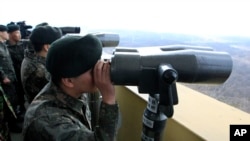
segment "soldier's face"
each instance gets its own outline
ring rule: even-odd
[[[1,39],[5,40],[9,40],[9,36],[7,32],[8,31],[3,31],[5,32],[0,32],[0,35]]]
[[[17,42],[21,40],[21,34],[19,30],[9,33],[9,38],[12,40]]]
[[[91,69],[86,72],[77,77],[73,78],[74,84],[74,86],[75,90],[79,92],[80,93],[85,93],[97,91],[95,90],[97,89],[94,83],[92,72],[92,69]]]

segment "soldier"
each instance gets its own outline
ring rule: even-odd
[[[5,43],[9,38],[9,36],[7,32],[7,27],[3,25],[0,25],[0,75],[1,85],[11,103],[13,107],[16,114],[18,113],[18,104],[19,106],[15,85],[17,81],[15,72],[11,58],[10,54],[7,47]],[[11,131],[13,132],[17,132],[18,133],[22,131],[22,123],[18,123],[20,122],[11,114],[7,114],[9,115],[6,115],[9,122],[9,126]],[[21,121],[24,119],[20,119]]]
[[[25,141],[34,141],[32,140],[41,141],[71,140],[77,141],[81,140],[90,141],[114,141],[117,131],[118,117],[119,109],[115,97],[115,90],[110,78],[110,63],[101,61],[99,61],[102,53],[102,45],[99,39],[92,35],[88,35],[84,36],[68,36],[60,39],[54,42],[49,50],[46,61],[46,67],[51,76],[50,82],[42,89],[38,95],[32,102],[27,110],[25,117],[25,121],[23,133]],[[90,120],[90,112],[85,100],[79,99],[86,93],[92,93],[100,90],[102,97],[102,101],[100,106],[99,121],[99,126],[95,127],[91,127]]]
[[[32,48],[29,46],[31,46],[28,40],[21,40],[20,26],[13,24],[11,24],[7,26],[8,28],[9,40],[5,43],[7,43],[8,49],[10,53],[17,79],[17,83],[16,86],[18,98],[19,103],[20,107],[19,111],[20,115],[24,114],[25,110],[24,103],[25,105],[24,95],[24,91],[22,85],[21,78],[20,73],[21,75],[20,69],[21,71],[21,64],[23,60],[24,56],[24,51],[29,48]]]
[[[30,36],[30,41],[33,47],[34,51],[31,51],[25,52],[25,57],[21,65],[21,78],[26,97],[27,97],[28,103],[30,103],[33,99],[39,92],[48,82],[50,78],[50,76],[45,67],[45,61],[47,53],[51,43],[56,40],[60,38],[62,35],[61,31],[59,28],[48,26],[40,26],[35,28],[32,32]]]
[[[5,44],[3,43],[8,39],[7,28],[7,27],[3,25],[0,25],[0,50],[1,54],[0,61],[0,75],[1,85],[5,83],[10,83],[10,81],[6,74],[5,73],[3,67],[4,62],[3,61],[7,60],[5,59],[6,55],[5,54],[5,50],[7,49]],[[4,98],[2,86],[0,86],[0,94],[0,141],[10,140],[10,134],[8,125],[8,121],[6,120],[5,103]],[[2,55],[3,53],[3,57]]]

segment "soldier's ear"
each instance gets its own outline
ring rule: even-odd
[[[74,87],[74,82],[73,84],[72,78],[62,78],[62,84],[65,86],[70,88]]]
[[[44,47],[44,49],[47,53],[50,46],[49,44],[45,44]]]

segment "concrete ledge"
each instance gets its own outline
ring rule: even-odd
[[[193,90],[183,85],[177,84],[178,95],[179,99],[179,104],[174,106],[174,116],[168,120],[165,127],[163,140],[180,141],[199,141],[203,140],[214,141],[229,141],[229,130],[230,124],[250,124],[250,114],[247,113],[228,105],[203,94]],[[117,95],[117,99],[120,105],[122,116],[122,126],[119,131],[118,136],[118,141],[137,141],[141,140],[142,124],[142,114],[146,107],[148,96],[147,94],[138,94],[137,87],[131,86],[124,87],[122,86],[116,86]]]

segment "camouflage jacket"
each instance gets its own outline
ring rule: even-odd
[[[28,108],[25,116],[23,132],[24,138],[25,141],[84,141],[114,141],[115,136],[117,131],[118,115],[118,111],[119,109],[117,104],[113,105],[108,105],[101,102],[99,117],[99,126],[92,129],[90,125],[90,112],[86,101],[82,99],[77,99],[70,96],[66,94],[60,89],[55,86],[52,82],[49,82],[42,90],[36,98],[32,102]]]
[[[29,41],[27,40],[26,40],[18,42],[16,45],[9,45],[11,44],[7,41],[6,43],[12,60],[14,68],[18,81],[22,81],[21,80],[20,76],[21,64],[24,58],[24,51],[27,49],[31,48],[31,45]]]
[[[50,74],[49,73],[46,69],[45,64],[45,57],[42,57],[35,54],[34,52],[26,50],[25,55],[25,56],[21,65],[21,79],[24,90],[29,103],[33,100],[33,99],[48,82],[50,78]]]
[[[2,80],[6,77],[8,77],[12,82],[16,81],[16,76],[15,72],[9,51],[5,43],[1,42],[0,43],[0,78],[2,83]]]

